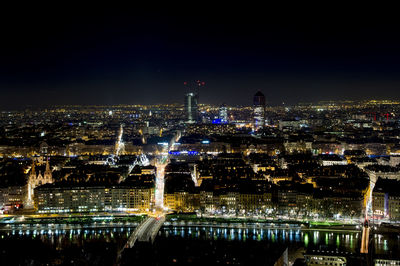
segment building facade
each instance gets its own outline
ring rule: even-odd
[[[44,174],[42,175],[40,171],[39,171],[38,175],[35,168],[35,164],[33,161],[32,166],[32,167],[29,175],[27,187],[27,198],[26,203],[28,208],[33,206],[34,193],[34,189],[39,186],[53,182],[52,175],[52,173],[48,160],[46,162],[46,168]]]
[[[265,96],[259,91],[254,95],[253,102],[253,130],[256,131],[264,127],[265,125]]]
[[[112,187],[100,186],[59,186],[45,185],[35,189],[35,209],[40,213],[64,213],[87,212],[118,211],[131,211],[144,212],[149,211],[152,207],[154,199],[154,188],[137,188],[125,186],[116,186]]]
[[[225,104],[222,104],[219,108],[219,118],[222,124],[223,123],[227,123],[228,121],[228,113],[227,108]]]
[[[185,117],[187,122],[190,123],[194,123],[197,121],[198,117],[198,98],[197,94],[193,93],[188,93],[186,94],[185,95],[184,103],[185,105]]]

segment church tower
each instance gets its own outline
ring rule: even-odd
[[[27,204],[25,204],[29,207],[33,207],[34,199],[34,189],[39,186],[49,183],[53,183],[52,176],[52,172],[50,168],[49,162],[47,159],[46,164],[46,168],[43,176],[39,170],[39,175],[37,175],[34,161],[33,160],[32,165],[28,180],[27,190]]]
[[[36,174],[35,163],[33,160],[30,173],[29,178],[30,179],[34,180],[35,178],[36,180]]]
[[[49,161],[48,159],[46,162],[46,167],[43,178],[44,178],[44,183],[51,183],[53,182],[52,177],[52,172],[50,168]]]

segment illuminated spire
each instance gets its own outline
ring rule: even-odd
[[[46,168],[44,174],[44,179],[45,179],[51,182],[52,176],[52,172],[50,168],[49,161],[49,159],[47,159],[46,164]]]
[[[32,165],[30,175],[29,177],[32,178],[36,178],[36,174],[35,163],[32,159]]]

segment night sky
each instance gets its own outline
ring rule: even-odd
[[[11,11],[1,18],[0,61],[0,107],[20,107],[26,105],[71,104],[128,104],[183,103],[183,95],[187,90],[182,82],[200,79],[207,83],[200,93],[200,102],[218,104],[224,102],[230,105],[251,105],[253,93],[260,90],[265,94],[269,105],[307,101],[347,99],[400,99],[400,24],[389,15],[371,13],[359,15],[350,11],[344,14],[335,12],[314,14],[279,12],[273,9],[251,10],[215,10],[211,13],[208,9],[179,11],[164,10],[152,11],[130,9],[121,11],[112,9],[78,11],[59,8],[51,11]]]

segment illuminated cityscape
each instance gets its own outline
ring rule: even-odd
[[[123,264],[132,256],[136,244],[148,241],[156,243],[160,233],[165,239],[167,230],[184,230],[187,235],[201,224],[211,229],[225,225],[235,231],[226,235],[229,239],[246,237],[240,233],[255,229],[262,234],[274,234],[277,239],[293,233],[297,243],[288,242],[290,260],[302,248],[305,255],[296,257],[307,261],[325,259],[340,261],[364,260],[363,254],[376,249],[387,259],[389,250],[398,246],[381,246],[381,236],[393,232],[400,221],[400,196],[397,189],[400,183],[400,147],[396,134],[398,125],[397,114],[400,109],[400,103],[393,101],[346,101],[296,105],[288,107],[268,107],[265,112],[270,122],[257,130],[252,130],[261,116],[255,117],[251,106],[238,108],[225,105],[227,121],[188,122],[183,105],[131,106],[66,106],[32,110],[2,112],[2,140],[0,148],[2,184],[0,192],[3,234],[40,235],[44,232],[78,230],[86,228],[133,229],[126,240],[129,247],[123,246],[115,260]],[[309,248],[305,238],[314,232],[319,234],[331,229],[339,237],[336,244],[330,248],[330,235],[326,236],[326,244]],[[221,117],[221,106],[203,105],[199,111],[204,115]],[[366,233],[377,240],[368,241],[373,247],[362,248]],[[168,117],[162,125],[158,122],[165,109]],[[349,236],[353,238],[351,248],[347,248]],[[299,241],[305,244],[293,250]],[[332,252],[332,256],[326,257],[323,252]],[[180,116],[181,122],[173,122]]]
[[[0,260],[2,265],[379,265],[400,265],[400,101],[398,72],[400,59],[399,40],[379,27],[326,21],[319,26],[286,22],[282,24],[249,15],[246,22],[238,22],[238,18],[214,16],[194,21],[192,15],[140,14],[89,14],[83,13],[70,20],[64,15],[52,18],[54,25],[40,17],[29,25],[29,15],[14,25],[0,51],[0,64],[6,71],[0,73],[0,229]],[[382,44],[364,35],[381,37],[385,48],[376,53],[370,52]],[[356,52],[362,50],[363,60]]]

